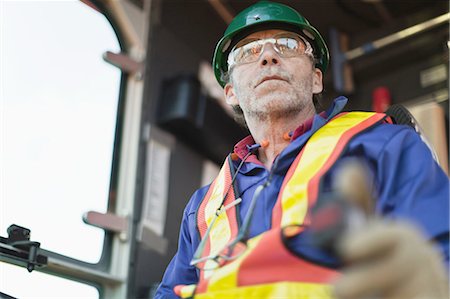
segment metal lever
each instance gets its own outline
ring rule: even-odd
[[[125,241],[127,237],[128,227],[128,218],[124,217],[121,217],[111,213],[101,213],[93,211],[88,211],[83,216],[83,220],[86,224],[100,228],[101,228],[107,231],[120,234],[120,238]]]
[[[137,79],[141,80],[143,76],[144,62],[139,62],[133,59],[124,53],[115,53],[108,51],[103,54],[103,59],[107,62],[121,69],[124,73],[135,74]]]

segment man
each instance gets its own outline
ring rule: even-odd
[[[251,6],[236,16],[216,48],[213,64],[217,80],[223,86],[226,102],[242,113],[251,135],[239,142],[226,160],[218,176],[212,184],[196,191],[185,209],[181,227],[178,251],[167,269],[155,298],[191,297],[200,298],[327,298],[333,296],[345,298],[443,298],[447,296],[447,281],[443,260],[448,260],[448,179],[433,159],[429,150],[414,130],[406,126],[392,125],[382,113],[340,113],[347,100],[340,96],[327,111],[316,114],[312,97],[322,91],[322,77],[328,66],[328,50],[320,34],[296,11],[285,5],[264,1]],[[365,213],[372,219],[362,223],[360,229],[352,230],[348,227],[332,235],[331,242],[317,242],[317,235],[333,229],[350,218],[336,213],[327,214],[316,207],[340,202],[334,195],[337,189],[352,189],[352,185],[365,185],[360,175],[347,175],[341,168],[350,158],[359,159],[370,174],[373,190],[370,185],[362,191],[363,195],[342,191],[341,196],[352,198],[377,198],[358,205],[348,200],[341,212],[356,211],[352,216]],[[374,214],[383,216],[385,220],[375,219]]]

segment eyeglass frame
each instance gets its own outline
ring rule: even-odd
[[[264,48],[267,43],[271,43],[274,50],[280,57],[284,58],[288,58],[299,57],[304,55],[308,56],[314,60],[313,48],[310,42],[306,38],[299,34],[292,32],[282,32],[274,34],[270,37],[264,38],[245,38],[237,43],[230,51],[227,58],[227,62],[229,70],[235,66],[247,64],[252,63],[258,61],[258,60],[264,51]],[[277,37],[282,38],[291,38],[300,40],[306,46],[305,52],[297,55],[289,56],[284,56],[280,51],[276,45],[278,40]],[[251,61],[238,63],[234,61],[234,55],[233,54],[236,50],[254,42],[257,42],[261,47],[261,51],[256,59]],[[250,40],[246,43],[241,45],[242,41],[243,42],[247,40]]]
[[[234,201],[226,206],[222,204],[216,212],[205,234],[199,244],[191,260],[190,265],[195,267],[200,270],[213,270],[218,268],[222,265],[217,259],[222,258],[225,262],[233,260],[242,255],[243,251],[238,255],[232,256],[220,255],[224,250],[228,249],[228,252],[233,252],[237,244],[241,243],[247,248],[248,236],[251,222],[256,205],[256,202],[261,192],[272,183],[273,169],[275,169],[278,164],[278,158],[275,159],[267,180],[261,185],[257,186],[254,193],[242,225],[239,229],[238,233],[235,239],[230,242],[221,249],[217,254],[201,257],[208,238],[213,225],[220,214],[242,201],[241,197],[239,197]],[[223,199],[225,199],[231,186],[235,180],[238,172],[240,168],[251,153],[249,152],[241,162],[233,176],[232,181]],[[216,262],[216,267],[206,269],[198,266],[199,263],[209,261],[207,260],[212,260]]]
[[[219,253],[203,257],[195,258],[200,247],[200,243],[192,259],[190,265],[195,267],[200,270],[212,270],[217,268],[222,265],[218,259],[222,258],[225,262],[233,260],[239,257],[244,251],[241,252],[241,254],[234,256],[221,254],[224,250],[228,250],[228,252],[233,252],[236,246],[240,243],[247,247],[248,236],[250,225],[254,212],[257,200],[262,190],[271,184],[267,180],[265,183],[257,187],[250,203],[250,205],[245,217],[243,223],[238,232],[238,235],[222,249],[217,252]],[[224,212],[229,208],[241,202],[240,196],[238,199],[226,206],[222,206],[219,210],[221,212],[216,212],[216,213],[208,229],[203,238],[206,240],[215,221],[219,216],[220,214]],[[207,269],[198,266],[199,263],[209,261],[207,260],[212,260],[216,262],[216,267]]]

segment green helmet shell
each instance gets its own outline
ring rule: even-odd
[[[315,66],[320,69],[323,73],[326,71],[329,61],[329,53],[326,45],[323,39],[317,30],[309,24],[307,20],[295,10],[288,6],[278,3],[267,1],[260,1],[239,13],[233,20],[218,43],[214,52],[213,65],[215,76],[221,86],[224,87],[226,83],[224,77],[228,70],[227,59],[231,46],[237,42],[235,38],[239,39],[245,37],[241,35],[246,32],[257,31],[259,28],[270,29],[272,25],[285,25],[300,34],[304,36],[310,41],[314,51],[314,55],[316,63]]]

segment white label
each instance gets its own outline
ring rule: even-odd
[[[142,218],[143,224],[152,229],[158,236],[163,236],[164,228],[166,217],[166,212],[168,197],[168,181],[170,157],[170,148],[154,140],[149,140],[147,147],[147,158],[144,191],[144,204],[142,214]]]

